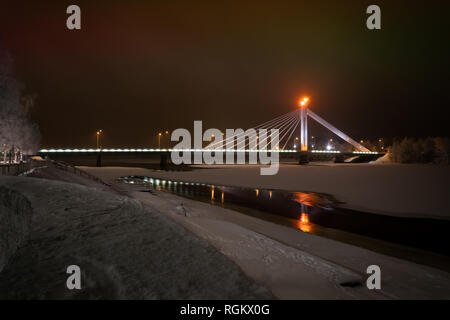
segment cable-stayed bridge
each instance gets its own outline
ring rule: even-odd
[[[173,148],[102,148],[95,149],[91,148],[71,149],[41,149],[39,154],[72,153],[95,153],[99,152],[110,153],[137,153],[183,152],[212,152],[216,151],[239,152],[269,152],[292,153],[300,152],[323,153],[341,153],[337,150],[309,150],[308,143],[308,118],[312,119],[335,134],[343,140],[352,145],[355,149],[354,154],[376,154],[360,144],[340,130],[306,107],[308,98],[304,98],[299,104],[300,108],[280,116],[249,129],[245,130],[239,129],[235,131],[233,135],[224,138],[211,135],[210,140],[211,142],[202,148],[185,148],[181,149]],[[272,130],[278,130],[278,143],[274,146],[271,142],[271,134]],[[300,140],[297,144],[291,142],[298,139],[295,132],[299,132]]]
[[[354,147],[358,153],[373,153],[369,150],[313,112],[306,107],[307,98],[303,99],[300,104],[300,108],[259,125],[244,132],[222,139],[212,142],[207,146],[202,149],[207,150],[246,150],[267,150],[270,138],[269,133],[272,130],[278,130],[279,134],[279,140],[278,145],[274,149],[282,151],[288,150],[301,151],[308,151],[308,116],[320,124]],[[293,138],[298,128],[300,132],[300,142],[297,148],[292,149],[286,148]],[[257,132],[265,131],[264,137],[260,137]]]
[[[101,165],[102,156],[117,157],[127,154],[136,156],[145,154],[158,156],[161,160],[161,168],[167,161],[168,155],[173,152],[208,153],[243,153],[275,152],[280,153],[280,157],[289,158],[299,157],[299,163],[307,163],[310,157],[315,155],[334,156],[337,162],[342,162],[343,156],[373,156],[381,154],[368,149],[360,144],[340,130],[306,107],[309,99],[304,97],[299,103],[299,108],[291,112],[282,115],[247,130],[239,129],[234,130],[233,134],[224,136],[223,133],[217,137],[213,135],[206,137],[202,136],[201,140],[211,141],[206,145],[199,148],[127,148],[123,149],[111,148],[83,149],[42,149],[38,154],[42,156],[63,155],[69,156],[92,155],[97,156],[97,165]],[[354,147],[354,152],[342,152],[338,150],[324,150],[310,149],[308,145],[308,121],[309,117]],[[278,132],[276,141],[272,141],[273,137],[272,132]]]

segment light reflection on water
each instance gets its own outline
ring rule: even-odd
[[[311,224],[309,220],[309,214],[303,211],[303,207],[302,209],[302,212],[299,220],[298,221],[298,229],[299,229],[304,232],[310,233],[311,231]],[[304,206],[302,203],[302,207]]]
[[[450,240],[450,221],[433,219],[403,218],[350,210],[336,206],[336,202],[329,196],[308,192],[292,192],[280,190],[256,189],[169,180],[139,176],[128,176],[117,180],[143,188],[147,191],[155,190],[168,192],[188,198],[231,209],[253,217],[290,227],[309,233],[334,239],[373,250],[385,254],[396,256],[416,262],[440,267],[444,264],[440,261],[436,262],[426,255],[411,253],[410,249],[405,247],[397,248],[392,243],[428,250],[450,256],[450,250],[447,244]],[[450,270],[450,263],[445,262],[446,270]]]
[[[227,207],[234,205],[246,207],[275,215],[268,220],[280,223],[280,218],[282,224],[291,226],[308,233],[314,232],[314,224],[310,222],[309,213],[312,207],[319,204],[323,199],[314,194],[299,192],[288,192],[276,190],[256,189],[251,189],[213,185],[209,184],[177,181],[160,179],[141,176],[131,176],[118,179],[123,182],[142,186],[160,191],[169,192],[198,200],[208,201],[212,204]]]

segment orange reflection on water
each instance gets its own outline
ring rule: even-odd
[[[211,190],[211,200],[214,200],[214,187],[212,187]]]
[[[307,224],[311,223],[310,222],[309,219],[309,215],[306,213],[302,213],[300,219],[301,222]]]
[[[319,199],[317,195],[309,193],[297,192],[293,192],[293,200],[302,204],[304,204],[308,206],[313,206],[318,203],[320,199]]]
[[[272,191],[269,191],[269,199],[273,198],[272,197]]]
[[[255,189],[256,193],[257,198],[259,195],[259,189]]]
[[[299,220],[298,221],[297,226],[301,231],[309,233],[310,231],[311,233],[311,225],[309,219],[309,215],[306,213],[302,213]]]
[[[224,203],[224,193],[222,190],[221,197],[221,203]]]

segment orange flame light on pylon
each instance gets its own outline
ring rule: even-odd
[[[299,107],[305,107],[309,100],[309,98],[307,97],[303,97],[298,103]]]

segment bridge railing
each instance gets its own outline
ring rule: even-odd
[[[10,163],[0,164],[0,176],[16,176],[32,170],[33,169],[47,165],[45,161],[39,161],[31,160],[29,161],[18,163]]]
[[[71,172],[75,174],[95,181],[104,185],[108,185],[104,181],[97,177],[70,164],[66,163],[62,161],[48,160],[43,161],[35,160],[31,160],[29,161],[20,163],[16,163],[0,164],[0,176],[16,176],[32,171],[33,169],[42,168],[50,166],[53,166],[64,171]]]

